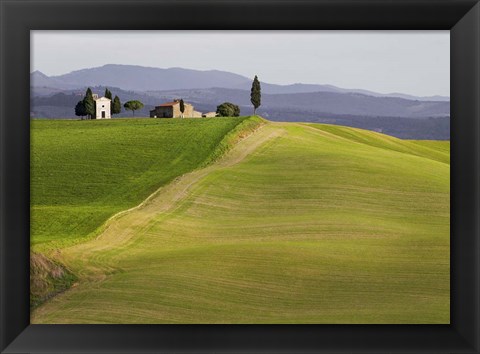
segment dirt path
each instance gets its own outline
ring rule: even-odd
[[[158,189],[137,206],[118,213],[106,221],[103,231],[94,239],[84,243],[60,250],[54,254],[54,258],[62,263],[77,275],[79,279],[71,288],[53,298],[54,302],[60,301],[85,287],[105,280],[108,276],[121,268],[121,264],[115,261],[116,257],[110,257],[112,253],[135,252],[133,243],[146,232],[153,222],[160,214],[172,212],[182,200],[186,198],[194,186],[210,173],[239,163],[253,153],[260,147],[269,141],[286,133],[281,125],[273,124],[268,124],[259,128],[253,133],[240,141],[224,156],[214,163],[202,169],[196,170],[179,177],[169,184]],[[35,323],[36,316],[42,317],[48,311],[50,300],[31,313],[31,322]]]
[[[83,244],[73,246],[62,250],[55,255],[57,259],[76,272],[81,281],[102,281],[110,273],[115,270],[115,265],[106,265],[101,256],[110,249],[126,248],[149,227],[151,221],[161,213],[167,213],[175,208],[178,203],[187,197],[193,186],[213,171],[238,164],[266,142],[285,133],[284,129],[278,125],[268,124],[260,128],[255,132],[242,140],[228,153],[218,161],[202,169],[193,171],[178,178],[166,186],[162,187],[147,198],[142,203],[135,207],[118,213],[110,218],[105,224],[104,229],[97,238]]]

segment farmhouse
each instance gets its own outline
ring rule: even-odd
[[[92,95],[96,105],[96,119],[110,119],[111,117],[111,100],[105,97],[101,97],[99,98],[97,94]]]
[[[155,107],[155,109],[150,111],[150,117],[155,118],[178,118],[182,116],[180,109],[180,99],[173,100],[175,101],[164,103]],[[183,117],[202,117],[202,113],[195,111],[193,105],[184,102],[184,112]]]

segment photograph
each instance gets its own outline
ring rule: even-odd
[[[450,87],[450,30],[30,30],[30,324],[451,324]]]

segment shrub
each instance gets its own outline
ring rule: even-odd
[[[236,117],[240,116],[240,110],[239,106],[229,102],[225,102],[216,107],[217,108],[216,112],[219,116],[226,117]]]

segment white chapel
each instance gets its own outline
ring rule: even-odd
[[[99,98],[97,94],[93,94],[93,98],[96,104],[96,119],[110,119],[111,117],[111,100],[105,97],[101,97]]]

